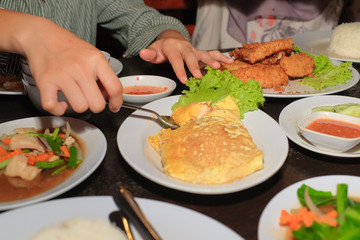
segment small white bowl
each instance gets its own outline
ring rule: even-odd
[[[127,87],[140,86],[145,86],[160,87],[164,89],[164,91],[158,93],[148,94],[123,94],[123,98],[124,102],[131,103],[139,104],[146,103],[168,96],[175,90],[176,86],[176,82],[168,78],[160,76],[148,75],[136,75],[132,76],[128,76],[119,78],[122,84],[124,89]]]
[[[354,138],[349,138],[339,137],[331,135],[320,133],[316,131],[310,130],[306,128],[310,123],[318,119],[329,119],[336,120],[359,126],[360,129],[360,118],[350,116],[342,114],[330,112],[320,111],[319,112],[315,112],[311,114],[298,123],[298,128],[300,129],[300,133],[310,142],[318,148],[323,149],[330,151],[337,152],[345,152],[356,146],[360,141],[360,137]]]

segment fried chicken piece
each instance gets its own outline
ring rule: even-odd
[[[252,79],[259,82],[262,88],[271,88],[278,89],[280,86],[287,85],[289,79],[286,73],[282,69],[279,65],[256,64],[252,65],[236,60],[233,64],[224,64],[221,66],[231,65],[226,68],[229,69],[230,73],[235,75],[242,81],[246,82]]]
[[[257,62],[258,63],[266,64],[270,65],[279,64],[282,57],[285,56],[290,56],[292,50],[288,49],[290,50],[286,50],[275,53],[272,55],[264,59]]]
[[[243,44],[243,47],[239,49],[237,48],[233,51],[228,54],[236,59],[246,61],[253,64],[270,56],[278,52],[283,51],[292,51],[294,48],[293,38],[287,38],[285,39],[281,39],[263,43],[261,43]]]
[[[236,60],[231,64],[227,64],[222,62],[220,63],[221,65],[220,69],[223,71],[224,70],[229,70],[230,72],[234,70],[238,70],[240,68],[249,67],[252,65],[243,61],[237,60]]]
[[[294,78],[298,77],[302,77],[310,75],[314,70],[315,67],[313,58],[304,53],[299,53],[301,54],[294,54],[288,57],[284,56],[286,57],[281,58],[280,63],[281,68],[284,70],[287,75]]]

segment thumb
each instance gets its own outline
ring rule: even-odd
[[[155,50],[151,49],[142,49],[139,54],[142,59],[149,62],[154,63],[155,63],[156,57],[157,54]]]

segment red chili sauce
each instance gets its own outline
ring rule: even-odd
[[[126,94],[138,95],[153,94],[162,92],[167,90],[167,87],[160,87],[141,85],[142,86],[138,85],[140,86],[134,86],[126,87],[123,89],[123,93]]]
[[[323,119],[318,119],[312,122],[306,127],[307,129],[330,135],[346,138],[355,138],[360,137],[360,126],[342,121],[330,119],[322,118]]]

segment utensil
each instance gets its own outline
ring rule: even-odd
[[[112,190],[112,195],[115,202],[119,207],[126,220],[128,219],[137,229],[144,239],[151,240],[161,240],[160,236],[159,236],[146,217],[130,192],[126,189],[118,184],[116,184]]]
[[[165,125],[165,126],[170,128],[175,129],[179,127],[178,125],[174,123],[173,119],[169,116],[167,116],[161,115],[156,112],[152,110],[140,107],[137,106],[124,103],[123,102],[122,107],[123,107],[136,110],[139,110],[151,113],[155,115],[161,123]]]

